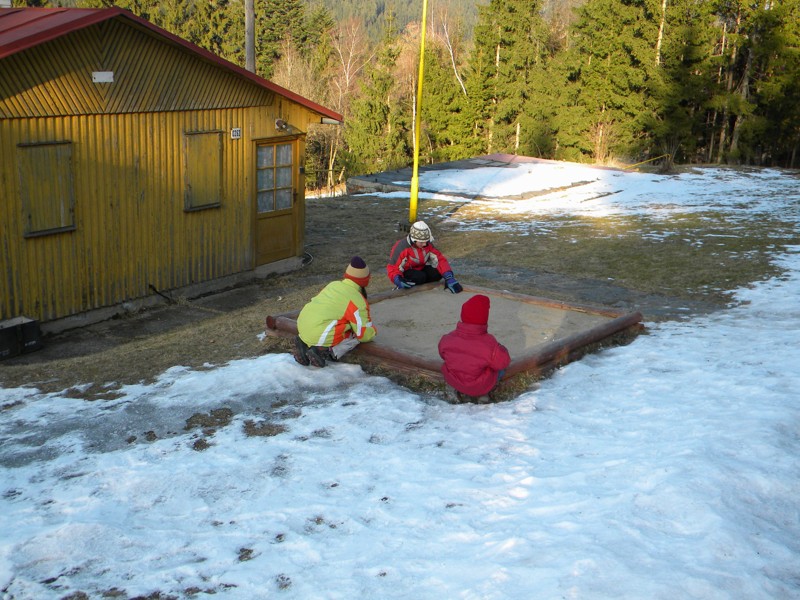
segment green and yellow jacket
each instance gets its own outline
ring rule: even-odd
[[[297,320],[298,334],[307,345],[328,347],[335,346],[347,337],[355,337],[361,342],[370,342],[376,334],[376,329],[371,320],[369,304],[361,293],[359,285],[351,280],[345,279],[330,283],[301,310]]]

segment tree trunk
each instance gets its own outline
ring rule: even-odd
[[[666,17],[667,4],[667,0],[662,0],[662,9],[657,40],[656,47],[656,52],[655,63],[658,67],[661,63],[661,55],[660,55],[665,25]]]
[[[719,137],[719,145],[718,150],[717,157],[715,162],[721,164],[725,147],[727,134],[728,120],[728,112],[727,107],[723,112],[722,118],[722,122]]]
[[[447,21],[447,13],[441,16],[442,22],[442,26],[444,41],[449,54],[454,74],[460,86],[465,97],[468,95],[461,76],[458,71],[453,44],[450,38],[449,29]]]
[[[749,98],[749,84],[753,61],[753,53],[751,49],[748,49],[747,59],[741,83],[738,88],[738,93],[746,103]],[[731,140],[731,150],[735,152],[738,148],[738,142],[741,130],[741,126],[745,119],[744,115],[738,114],[734,123]]]
[[[718,154],[716,162],[721,164],[723,161],[723,156],[726,150],[727,136],[730,118],[728,104],[727,100],[722,115],[722,119],[719,140]],[[726,91],[730,93],[733,91],[733,67],[736,55],[736,50],[734,49],[731,56],[727,77]]]
[[[335,164],[338,147],[339,133],[338,128],[341,127],[337,125],[337,131],[333,136],[330,145],[328,159],[326,181],[328,188],[333,191],[335,190],[335,183],[333,175],[333,171]]]
[[[487,153],[492,154],[492,148],[493,138],[495,123],[495,115],[498,102],[498,95],[497,91],[499,76],[500,55],[501,47],[500,43],[497,43],[495,49],[495,70],[494,77],[495,81],[494,86],[494,92],[492,102],[493,103],[492,114],[489,121],[489,130],[487,142]]]
[[[708,139],[708,145],[706,153],[706,162],[712,162],[714,154],[715,143],[716,139],[713,133],[716,124],[717,118],[717,112],[713,111],[708,119],[707,124],[708,130],[712,132]]]

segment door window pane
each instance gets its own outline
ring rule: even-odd
[[[268,189],[272,189],[275,187],[274,182],[274,171],[271,169],[262,169],[257,172],[258,182],[258,190],[260,191]]]
[[[276,146],[277,154],[277,158],[276,165],[292,165],[292,144],[280,144]]]
[[[292,193],[291,189],[280,189],[275,192],[276,200],[276,209],[280,210],[283,209],[291,208],[292,204]]]
[[[268,212],[274,210],[274,192],[270,190],[265,192],[260,191],[257,196],[258,204],[258,212]]]
[[[289,167],[279,167],[276,169],[277,179],[277,187],[291,187],[292,179],[292,169],[289,165]]]
[[[273,153],[273,146],[258,146],[257,153],[257,167],[259,168],[270,167],[274,166]]]
[[[294,148],[292,143],[283,143],[279,144],[266,144],[257,146],[257,204],[259,213],[290,209],[293,204],[293,196],[294,192],[293,177],[294,168],[293,164]]]

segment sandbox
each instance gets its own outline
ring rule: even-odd
[[[438,342],[441,336],[453,330],[460,317],[461,305],[476,293],[490,297],[491,305],[488,330],[509,349],[512,361],[503,378],[507,380],[523,374],[537,378],[545,375],[555,368],[579,358],[593,349],[623,338],[628,341],[642,329],[640,312],[624,313],[594,306],[571,304],[542,298],[464,285],[464,291],[456,295],[443,291],[441,284],[428,284],[403,291],[395,290],[370,297],[371,315],[378,332],[373,342],[360,345],[351,355],[359,362],[382,367],[389,372],[399,372],[444,384],[440,370],[442,362],[438,354]],[[300,310],[266,317],[266,334],[289,337],[297,334],[296,318]]]

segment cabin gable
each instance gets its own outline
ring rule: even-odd
[[[0,118],[48,117],[52,116],[198,110],[272,105],[276,99],[273,91],[256,85],[233,72],[203,59],[165,38],[161,38],[123,17],[118,17],[69,33],[0,60],[4,74],[0,79]]]

